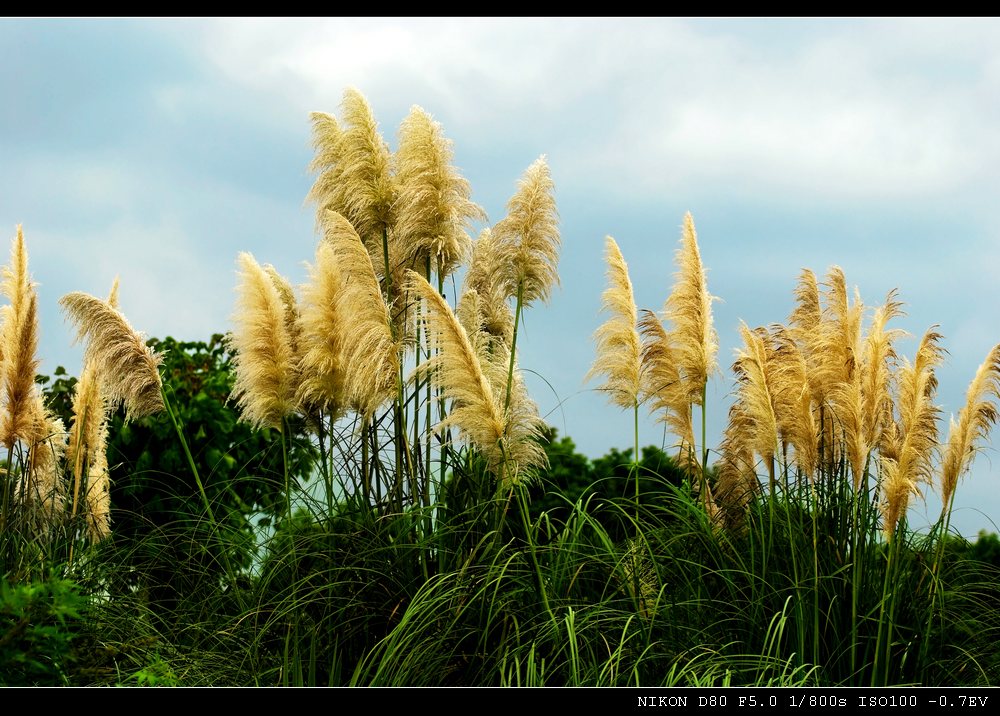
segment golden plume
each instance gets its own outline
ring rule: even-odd
[[[95,364],[103,382],[103,389],[111,406],[124,405],[127,421],[163,410],[160,375],[158,369],[162,358],[146,345],[143,335],[135,331],[124,316],[106,302],[83,292],[73,292],[62,296],[60,303],[70,319],[78,326],[76,340],[85,342],[84,361]]]
[[[297,345],[299,334],[299,310],[294,290],[289,281],[277,271],[273,265],[267,263],[262,267],[273,283],[278,292],[284,307],[284,315],[286,327],[293,349],[293,353],[297,353]]]
[[[887,296],[884,304],[876,309],[870,329],[864,341],[860,375],[862,403],[862,440],[869,450],[878,448],[880,452],[885,442],[885,435],[893,421],[892,380],[897,355],[893,344],[897,338],[906,335],[902,329],[886,329],[887,322],[903,315],[902,305],[896,298],[896,290],[892,289]],[[855,474],[855,489],[859,487],[863,476]]]
[[[805,360],[812,399],[816,406],[822,405],[825,398],[822,375],[823,357],[820,328],[822,317],[819,289],[816,277],[812,270],[803,268],[794,291],[796,305],[789,319],[789,333],[794,340]]]
[[[688,399],[680,374],[674,348],[671,344],[669,335],[654,312],[644,308],[638,326],[643,343],[641,356],[642,370],[642,400],[650,400],[649,411],[659,414],[658,421],[663,422],[679,439],[679,461],[689,467],[701,467],[696,457],[691,404]]]
[[[415,272],[408,272],[409,288],[425,301],[428,309],[423,318],[431,345],[438,350],[429,361],[420,365],[418,370],[425,374],[433,374],[441,387],[443,397],[453,403],[447,416],[435,429],[439,431],[453,424],[481,452],[490,468],[498,474],[502,484],[517,483],[545,463],[545,455],[538,441],[541,425],[516,371],[510,405],[504,413],[502,390],[507,378],[506,367],[510,353],[498,355],[495,361],[482,361],[469,336],[443,298],[425,279]],[[501,388],[501,395],[493,389],[498,380]]]
[[[516,281],[513,275],[513,267],[511,253],[508,246],[499,241],[489,228],[484,228],[473,245],[471,261],[463,283],[463,295],[469,291],[473,291],[478,295],[479,313],[481,320],[481,328],[492,336],[502,339],[509,346],[512,340],[514,316],[507,301],[516,294]]]
[[[314,112],[309,115],[312,123],[312,143],[316,153],[307,170],[319,174],[307,196],[307,201],[316,204],[317,216],[317,227],[321,226],[323,216],[327,210],[344,212],[344,186],[340,179],[342,167],[342,148],[343,132],[334,116],[321,112]]]
[[[394,224],[395,183],[391,175],[391,159],[389,149],[381,135],[369,103],[357,89],[349,88],[345,91],[342,105],[343,113],[343,125],[339,142],[338,179],[341,185],[341,207],[337,211],[347,219],[363,239],[372,256],[382,260],[383,250],[383,234]],[[325,223],[325,214],[319,218],[321,225]]]
[[[32,407],[37,391],[34,379],[39,363],[36,357],[37,341],[37,297],[33,294],[27,298],[24,312],[19,316],[15,316],[13,310],[7,311],[3,338],[5,359],[3,367],[3,384],[5,407],[0,424],[0,441],[9,448],[18,440],[28,441],[34,432],[34,418]],[[12,305],[3,308],[14,309]]]
[[[553,194],[554,184],[544,155],[528,167],[518,184],[518,189],[507,204],[507,216],[495,226],[493,232],[496,240],[510,247],[515,287],[520,285],[522,302],[525,307],[535,300],[548,301],[553,285],[560,284],[557,268],[560,244],[558,225],[558,214]]]
[[[809,348],[812,359],[810,363],[810,381],[817,406],[824,411],[823,423],[820,427],[820,439],[823,446],[822,462],[829,466],[846,455],[846,451],[852,451],[855,458],[848,458],[851,463],[865,449],[861,442],[863,435],[859,378],[861,343],[861,326],[864,309],[856,290],[853,305],[850,300],[845,275],[839,266],[831,266],[823,283],[823,311]]]
[[[840,267],[832,266],[829,270],[824,286],[825,303],[819,330],[824,380],[827,394],[836,386],[851,383],[859,365],[859,346],[864,308],[856,289],[853,304],[849,299],[845,275]]]
[[[812,406],[812,398],[808,378],[808,369],[805,358],[791,331],[783,326],[774,326],[766,337],[767,355],[767,379],[772,391],[777,430],[782,445],[791,445],[795,453],[796,463],[801,473],[811,480],[818,462],[818,455],[816,438],[818,430]]]
[[[343,280],[332,243],[322,241],[317,246],[315,264],[309,268],[309,283],[303,287],[302,309],[298,320],[301,349],[299,363],[301,377],[298,392],[298,403],[315,405],[336,415],[340,413],[346,403],[343,356],[344,328],[347,318],[338,312],[337,305]]]
[[[236,311],[233,316],[235,328],[227,340],[234,353],[235,381],[233,393],[244,420],[257,428],[267,427],[282,428],[283,419],[295,410],[295,359],[286,319],[286,306],[273,280],[249,253],[241,252],[238,257],[239,264]]]
[[[718,340],[712,321],[711,305],[713,298],[708,292],[706,276],[701,260],[693,218],[689,212],[685,214],[680,247],[676,253],[678,268],[674,287],[666,302],[664,311],[666,318],[672,323],[671,340],[675,350],[688,401],[699,405],[703,404],[703,392],[709,376],[717,370],[716,358]]]
[[[737,531],[742,528],[746,511],[755,494],[760,491],[761,486],[756,474],[753,452],[748,441],[754,430],[753,422],[746,410],[746,406],[740,401],[736,401],[730,408],[729,419],[720,448],[721,458],[718,464],[718,477],[716,485],[716,496],[720,517],[728,530]]]
[[[985,440],[992,426],[996,424],[999,415],[994,400],[1000,399],[1000,345],[996,345],[990,352],[978,369],[968,389],[965,405],[959,413],[958,421],[951,420],[948,440],[943,459],[941,481],[943,510],[949,509],[951,500],[959,480],[968,469],[972,459],[978,451],[977,441]]]
[[[922,339],[913,364],[905,360],[900,372],[898,405],[900,417],[898,427],[899,443],[893,454],[899,456],[894,459],[885,454],[880,457],[883,470],[881,509],[883,517],[883,529],[887,539],[891,539],[898,521],[906,512],[911,494],[921,495],[919,487],[921,483],[931,484],[933,476],[933,462],[938,444],[937,421],[941,410],[932,402],[938,384],[933,370],[943,360],[943,349],[937,345],[941,337],[933,328],[926,332]]]
[[[100,367],[92,361],[85,361],[80,377],[75,386],[72,406],[73,420],[66,450],[67,464],[73,475],[72,513],[75,517],[85,467],[88,475],[93,475],[94,480],[108,482],[108,478],[100,470],[94,471],[94,466],[104,465],[104,472],[107,472],[106,446],[107,438],[107,427],[110,406],[101,383]],[[89,477],[85,497],[88,507],[109,515],[110,505],[91,504],[94,497],[102,492],[98,488],[91,496],[91,485]],[[111,308],[118,309],[119,278],[115,277],[107,302]],[[108,529],[100,531],[101,536],[110,531],[109,519],[100,518],[92,524],[102,524]]]
[[[640,393],[641,347],[639,335],[636,327],[637,313],[626,263],[615,240],[609,235],[606,239],[606,251],[608,287],[602,294],[602,311],[609,314],[608,319],[593,333],[596,344],[596,358],[584,381],[603,374],[605,380],[597,389],[606,392],[611,403],[626,409],[633,409],[638,406]]]
[[[88,467],[87,491],[86,495],[88,535],[92,543],[96,543],[110,536],[110,478],[106,452],[107,429],[104,423],[99,444],[94,451]]]
[[[27,493],[28,502],[39,507],[43,524],[52,524],[64,513],[65,483],[62,469],[67,437],[63,422],[50,411],[45,409],[41,395],[37,395],[32,410],[36,427],[29,441],[30,446],[27,483],[24,487]]]
[[[740,332],[746,348],[737,350],[737,358],[733,366],[738,385],[738,400],[742,407],[742,424],[748,430],[745,445],[746,449],[759,454],[763,459],[768,468],[772,486],[774,482],[774,460],[778,443],[778,431],[773,398],[773,387],[769,381],[768,352],[764,337],[759,330],[753,332],[741,321]]]
[[[440,124],[419,106],[413,106],[399,130],[399,147],[395,157],[398,197],[396,207],[397,220],[394,241],[396,261],[426,275],[428,260],[432,260],[440,276],[450,275],[467,257],[472,242],[467,232],[472,220],[487,220],[484,210],[470,200],[470,185],[451,164],[453,157],[452,142],[444,137]]]
[[[28,275],[28,257],[21,226],[17,226],[16,238],[12,241],[10,266],[3,267],[3,292],[10,302],[3,309],[2,356],[2,386],[4,401],[4,409],[0,425],[0,442],[9,448],[18,440],[27,440],[35,433],[34,416],[31,409],[37,392],[35,377],[39,363],[36,356],[38,338],[37,301],[33,283]]]
[[[372,261],[354,227],[340,214],[327,212],[324,222],[324,239],[333,249],[335,261],[341,274],[336,306],[334,310],[344,323],[344,334],[350,338],[341,345],[348,402],[366,418],[370,417],[379,406],[396,395],[398,382],[402,339],[394,335],[392,323],[392,312],[381,291]]]

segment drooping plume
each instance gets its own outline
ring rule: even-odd
[[[103,385],[102,366],[92,361],[85,361],[80,378],[75,387],[72,406],[73,418],[66,451],[67,466],[73,477],[72,515],[76,514],[81,489],[85,489],[84,502],[86,509],[88,532],[93,542],[99,541],[110,534],[110,480],[106,453],[111,405]],[[118,309],[119,280],[115,277],[106,303],[113,309]]]
[[[269,273],[258,264],[251,254],[242,251],[237,258],[239,265],[236,308],[233,318],[235,327],[229,338],[229,344],[235,353],[234,362],[236,377],[233,393],[244,420],[257,428],[270,427],[281,429],[284,417],[296,410],[295,393],[296,383],[295,356],[286,318],[286,305]]]
[[[95,364],[103,378],[103,389],[111,406],[124,405],[126,412],[126,421],[155,413],[163,409],[160,374],[158,368],[162,358],[146,345],[143,335],[135,331],[124,316],[106,302],[83,292],[73,292],[62,296],[60,303],[68,316],[77,326],[77,340],[85,342],[84,360]]]
[[[307,197],[307,201],[316,204],[317,220],[317,227],[321,226],[323,214],[329,210],[344,213],[344,186],[340,176],[342,170],[343,132],[335,117],[324,112],[314,112],[309,115],[312,123],[312,143],[316,154],[307,169],[318,175]]]
[[[507,345],[511,343],[514,318],[508,300],[516,295],[516,280],[513,274],[513,266],[511,253],[489,228],[482,230],[472,249],[472,256],[464,282],[463,294],[473,290],[479,297],[479,313],[482,322],[481,328],[492,336],[504,340]]]
[[[885,434],[893,422],[892,382],[897,358],[894,346],[895,340],[906,333],[900,329],[890,329],[886,328],[888,321],[903,315],[902,305],[896,298],[896,290],[889,292],[883,305],[876,309],[871,327],[864,341],[860,375],[862,402],[862,438],[867,450],[881,449],[886,442]],[[855,474],[855,488],[860,487],[859,476]]]
[[[669,335],[654,312],[649,310],[643,310],[638,324],[643,343],[641,356],[642,368],[642,400],[649,400],[649,408],[679,439],[679,454],[681,462],[691,467],[697,467],[694,438],[691,404],[688,400]]]
[[[920,485],[932,483],[934,458],[938,445],[937,421],[941,410],[932,402],[938,385],[934,370],[942,362],[944,350],[937,344],[941,337],[933,328],[925,332],[912,365],[906,360],[900,372],[898,406],[900,419],[898,425],[898,447],[892,451],[896,458],[883,453],[881,460],[883,475],[881,482],[883,529],[887,539],[891,539],[900,518],[906,513],[911,495],[921,495]]]
[[[998,417],[996,401],[1000,399],[1000,345],[996,345],[990,352],[979,368],[967,391],[966,403],[959,414],[958,421],[952,420],[943,460],[941,482],[943,509],[949,509],[951,500],[959,480],[968,469],[978,449],[977,443],[986,439],[992,426],[996,424]]]
[[[441,276],[450,275],[467,257],[471,243],[468,231],[472,220],[487,220],[483,209],[471,201],[469,184],[452,164],[453,155],[452,142],[444,137],[440,124],[421,108],[414,106],[400,128],[398,149],[395,159],[398,193],[394,239],[395,259],[402,265],[426,275],[428,258]]]
[[[595,331],[596,357],[585,381],[597,376],[604,376],[604,382],[597,388],[605,393],[612,404],[627,409],[638,407],[640,393],[641,351],[640,338],[637,329],[637,312],[627,265],[615,240],[609,235],[606,239],[606,251],[608,286],[602,296],[602,311],[608,314],[608,319]]]
[[[324,225],[324,240],[332,247],[337,265],[342,276],[335,310],[345,323],[344,334],[350,337],[342,346],[344,366],[345,386],[348,402],[364,416],[370,417],[379,406],[396,395],[402,339],[394,334],[392,323],[392,312],[381,291],[372,262],[353,226],[342,216],[334,212],[327,212]]]
[[[506,373],[504,367],[510,355],[501,355],[497,361],[482,361],[467,333],[440,294],[417,273],[408,272],[409,288],[425,301],[428,309],[423,318],[432,346],[437,349],[433,357],[418,368],[421,372],[435,376],[445,399],[452,402],[448,416],[436,427],[438,431],[450,426],[456,426],[464,437],[478,448],[492,470],[496,471],[504,483],[517,482],[545,463],[545,455],[538,441],[541,423],[515,372],[511,401],[506,413],[503,408]]]

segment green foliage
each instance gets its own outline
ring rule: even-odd
[[[982,529],[978,535],[976,542],[970,545],[966,553],[968,558],[991,565],[1000,570],[1000,537],[995,533],[989,533]]]
[[[605,455],[592,461],[577,451],[572,439],[566,435],[557,439],[557,429],[548,427],[543,439],[550,468],[541,475],[537,485],[531,490],[530,511],[535,518],[544,512],[561,521],[567,519],[573,505],[581,501],[609,507],[613,504],[635,504],[636,484],[632,449],[620,450],[614,447]],[[687,477],[673,459],[657,446],[642,447],[642,455],[638,465],[640,501],[648,505],[660,504],[666,499],[670,486],[680,487]],[[600,519],[615,539],[621,540],[635,530],[620,510],[606,509]]]
[[[85,601],[74,582],[51,575],[47,580],[13,584],[4,579],[0,581],[0,686],[54,686],[68,683],[67,671],[73,660],[72,642],[81,622]]]
[[[86,585],[109,595],[90,615],[88,671],[69,669],[69,642],[37,640],[62,654],[34,658],[30,683],[120,683],[124,685],[701,685],[988,684],[1000,680],[997,535],[984,535],[974,544],[935,533],[919,539],[902,527],[889,550],[882,539],[876,504],[854,499],[842,475],[756,497],[740,529],[724,530],[708,518],[683,471],[658,447],[643,448],[637,494],[632,450],[614,450],[592,461],[552,428],[545,437],[549,468],[528,488],[502,492],[474,450],[449,449],[446,476],[429,506],[400,498],[368,503],[357,488],[360,473],[352,431],[337,437],[343,456],[323,462],[325,498],[311,499],[307,490],[317,451],[301,423],[289,429],[288,477],[299,498],[292,520],[285,519],[285,466],[278,434],[246,428],[226,400],[233,380],[225,347],[218,336],[207,344],[163,341],[165,380],[221,530],[209,523],[190,466],[167,419],[147,419],[127,425],[117,415],[111,430],[113,537],[99,553],[104,572]],[[51,406],[69,410],[73,382],[61,371],[46,389]],[[373,448],[367,468],[391,482],[394,466]],[[236,586],[222,581],[227,557],[244,575]],[[272,527],[254,558],[255,520]]]
[[[254,558],[258,523],[268,524],[283,511],[284,499],[284,467],[280,436],[273,430],[255,431],[241,421],[229,398],[233,383],[232,357],[221,334],[206,342],[183,342],[170,338],[149,340],[149,345],[164,356],[161,371],[166,392],[176,412],[223,535],[213,533],[191,467],[169,419],[163,413],[126,423],[122,409],[113,416],[109,429],[108,458],[111,476],[112,540],[119,563],[115,575],[124,580],[120,588],[132,589],[139,580],[151,600],[168,607],[183,599],[204,600],[203,588],[214,589],[227,564],[246,570]],[[305,425],[301,421],[289,424],[289,469],[303,481],[309,478],[316,451],[305,437]],[[49,405],[71,425],[73,388],[76,381],[60,368],[45,391]]]

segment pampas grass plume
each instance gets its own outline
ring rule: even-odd
[[[123,314],[104,301],[83,292],[73,292],[63,296],[60,301],[64,311],[77,327],[77,340],[85,343],[84,362],[93,363],[103,379],[103,387],[111,406],[124,405],[127,421],[155,413],[163,409],[162,386],[158,368],[162,358],[146,345],[143,335],[135,331]]]
[[[602,311],[608,314],[608,320],[598,328],[594,335],[597,356],[585,380],[604,375],[604,381],[597,389],[606,392],[611,403],[628,410],[637,407],[640,392],[641,346],[637,327],[637,312],[627,265],[615,240],[609,235],[606,239],[606,251],[608,286],[602,296]]]

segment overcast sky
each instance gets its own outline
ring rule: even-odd
[[[435,19],[0,20],[0,236],[4,261],[17,223],[23,224],[34,279],[39,283],[42,371],[61,365],[78,374],[80,355],[56,302],[69,290],[105,295],[115,275],[121,276],[121,307],[135,326],[150,335],[196,340],[230,328],[237,252],[249,251],[300,284],[316,243],[313,208],[303,203],[312,181],[309,111],[338,113],[345,87],[356,87],[367,97],[392,149],[400,123],[414,103],[431,113],[454,142],[455,161],[492,222],[499,220],[523,170],[545,153],[555,181],[563,241],[561,283],[550,304],[530,308],[518,345],[534,396],[547,420],[592,457],[632,443],[631,420],[582,382],[591,364],[604,274],[603,237],[614,235],[628,263],[639,308],[660,309],[673,283],[673,259],[685,210],[693,213],[715,307],[722,370],[709,385],[710,443],[717,444],[730,400],[732,361],[740,319],[753,326],[786,321],[799,271],[839,265],[870,307],[896,286],[909,314],[896,324],[914,335],[899,346],[911,358],[922,332],[938,323],[949,355],[939,374],[943,425],[964,403],[966,387],[991,347],[1000,341],[1000,23],[994,20],[893,20]],[[954,523],[967,537],[1000,521],[1000,466],[990,445],[957,491]],[[642,444],[663,444],[663,430],[643,415]],[[924,528],[941,508],[931,497],[910,524]]]

